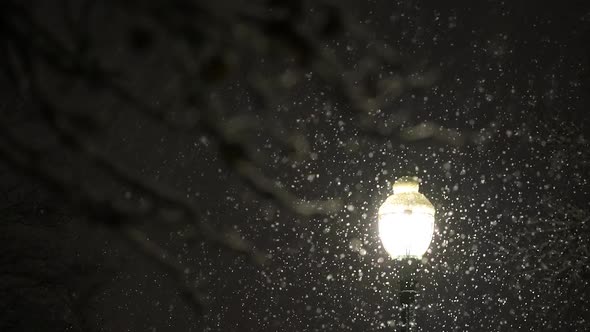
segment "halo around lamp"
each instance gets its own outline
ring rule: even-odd
[[[395,182],[393,186],[394,194],[388,197],[378,210],[378,219],[379,235],[384,248],[392,258],[396,259],[413,258],[421,258],[427,250],[431,242],[434,230],[434,219],[435,211],[434,207],[431,203],[424,195],[419,192],[419,183],[416,177],[402,177]]]

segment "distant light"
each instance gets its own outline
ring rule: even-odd
[[[385,249],[393,259],[414,258],[421,258],[427,250],[431,242],[434,230],[434,219],[435,211],[434,207],[431,203],[424,195],[419,192],[419,183],[416,177],[404,177],[397,180],[393,186],[394,194],[388,197],[379,209],[378,216],[379,235]]]

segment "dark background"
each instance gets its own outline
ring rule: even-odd
[[[250,140],[263,158],[266,172],[301,197],[312,200],[338,196],[346,202],[341,212],[328,216],[302,218],[253,192],[228,166],[207,134],[181,135],[124,112],[109,126],[104,148],[141,175],[179,190],[196,205],[204,221],[248,240],[267,254],[268,262],[263,267],[203,241],[183,241],[185,229],[148,224],[141,227],[187,269],[191,283],[203,294],[204,310],[199,317],[182,301],[167,274],[133,250],[116,232],[79,219],[80,209],[60,198],[32,177],[22,176],[18,169],[3,166],[1,184],[7,200],[0,233],[0,318],[2,330],[74,330],[85,324],[99,331],[360,331],[392,329],[397,301],[396,280],[377,236],[375,211],[391,190],[387,182],[410,173],[422,178],[421,190],[437,207],[436,233],[421,276],[415,319],[421,331],[510,331],[525,330],[586,331],[590,326],[588,307],[586,219],[588,208],[588,122],[590,59],[590,4],[585,1],[365,1],[341,5],[356,18],[375,40],[385,41],[406,60],[405,72],[435,72],[437,79],[426,88],[406,92],[382,109],[383,118],[415,123],[432,122],[475,138],[476,144],[455,145],[442,141],[368,137],[354,125],[360,120],[343,103],[326,100],[324,93],[332,88],[313,81],[297,86],[274,110],[258,112],[250,94],[242,89],[241,82],[225,82],[220,90],[231,114],[247,114],[301,133],[309,138],[309,153],[303,161],[285,158],[276,150],[276,141],[256,134]],[[143,99],[156,104],[176,88],[175,80],[163,74],[157,57],[132,56],[113,46],[104,57],[133,68],[128,82],[141,87]],[[27,115],[37,105],[3,78],[1,96],[2,108]],[[366,45],[343,37],[332,45],[348,65],[354,66]],[[113,109],[121,106],[107,97],[79,99],[72,103],[93,109]],[[43,141],[43,131],[21,119],[16,129],[35,140]],[[575,225],[565,231],[540,231],[535,222],[550,224],[553,219]],[[101,35],[109,44],[124,17],[112,18]],[[120,198],[135,199],[133,191],[116,190]],[[40,9],[50,20],[56,9]],[[571,204],[581,215],[568,213]],[[95,173],[80,171],[92,180]]]

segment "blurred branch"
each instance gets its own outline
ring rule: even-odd
[[[35,176],[77,203],[79,207],[87,209],[86,216],[93,220],[117,230],[121,230],[130,243],[147,258],[154,262],[172,278],[181,296],[198,315],[202,309],[200,296],[186,283],[184,269],[168,259],[165,251],[153,243],[148,241],[144,234],[138,230],[130,227],[129,221],[152,217],[147,211],[124,209],[111,202],[99,200],[96,195],[92,195],[90,191],[79,188],[74,190],[75,186],[68,178],[50,170],[43,162],[43,157],[38,151],[22,142],[17,138],[0,122],[0,155],[3,160],[12,164],[22,171]],[[225,234],[214,231],[211,227],[201,224],[199,228],[203,236],[224,248],[247,256],[252,259],[254,263],[261,264],[266,260],[265,256],[256,250],[244,240],[229,233]],[[192,210],[192,205],[188,205],[184,207]],[[159,197],[166,197],[160,193]]]
[[[405,92],[428,86],[436,78],[436,74],[409,75],[402,72],[402,62],[393,51],[372,38],[338,6],[327,2],[274,1],[244,6],[221,0],[221,4],[202,1],[86,1],[81,4],[67,0],[55,11],[64,15],[63,27],[55,27],[36,16],[34,6],[28,7],[15,0],[5,0],[0,5],[0,34],[5,62],[2,67],[32,100],[61,153],[75,159],[72,165],[57,165],[50,151],[38,147],[15,133],[6,121],[0,121],[0,157],[15,168],[39,179],[68,198],[93,221],[121,232],[133,246],[172,278],[182,297],[199,313],[202,306],[199,296],[187,283],[184,269],[133,225],[153,220],[194,225],[199,236],[211,243],[261,264],[267,259],[253,244],[232,233],[217,230],[203,220],[195,203],[181,193],[154,182],[118,161],[101,146],[98,140],[105,132],[106,116],[115,117],[118,110],[106,115],[96,113],[77,103],[73,86],[81,83],[96,95],[107,93],[144,118],[175,132],[209,136],[216,144],[218,153],[229,169],[252,191],[299,216],[331,215],[341,211],[344,205],[341,199],[305,200],[266,174],[264,164],[256,158],[256,142],[246,139],[248,133],[263,133],[271,137],[287,150],[302,153],[309,144],[296,133],[285,135],[270,121],[258,121],[251,115],[231,116],[217,91],[225,82],[245,82],[244,90],[253,93],[264,111],[273,111],[281,93],[292,89],[307,72],[314,72],[321,84],[330,87],[332,98],[343,100],[354,116],[372,119],[378,109]],[[169,67],[169,75],[183,84],[157,106],[151,104],[133,79],[134,64],[117,68],[101,56],[112,51],[113,39],[106,46],[96,41],[92,24],[92,12],[99,4],[108,15],[126,15],[121,27],[130,30],[130,47],[147,58],[151,55],[161,56]],[[396,128],[392,136],[406,141],[433,140],[455,145],[463,145],[466,138],[456,131],[428,122],[409,128]],[[147,199],[141,205],[114,199],[112,192],[81,179],[85,170],[95,171],[120,187],[129,188]],[[350,66],[327,45],[341,35],[368,45],[358,63]],[[162,35],[174,43],[158,53],[154,45],[155,35]],[[363,131],[381,134],[375,127],[365,126]],[[167,208],[181,214],[165,214]]]
[[[80,209],[87,211],[89,216],[99,219],[107,225],[113,226],[119,224],[122,220],[133,221],[147,216],[151,210],[147,209],[131,209],[115,202],[101,197],[97,194],[85,189],[81,183],[77,183],[71,177],[48,166],[43,151],[24,142],[11,133],[11,130],[0,121],[0,155],[4,161],[11,165],[16,169],[24,173],[35,177],[77,204]]]
[[[401,129],[400,136],[403,140],[410,141],[415,141],[429,139],[446,143],[450,145],[462,146],[465,142],[465,138],[456,130],[445,128],[432,122],[424,122],[420,124],[409,128]]]
[[[162,248],[152,241],[150,241],[144,233],[137,229],[129,227],[124,227],[121,229],[124,237],[135,249],[151,262],[158,266],[159,269],[167,274],[172,280],[180,296],[193,311],[196,319],[202,314],[203,308],[203,296],[198,292],[196,288],[190,285],[187,279],[188,275],[188,269],[170,258],[171,256]]]

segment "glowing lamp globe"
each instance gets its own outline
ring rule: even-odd
[[[434,230],[434,219],[435,211],[434,207],[431,203],[424,195],[419,192],[419,184],[417,178],[413,177],[404,177],[397,180],[393,186],[393,195],[389,196],[379,209],[378,214],[378,221],[379,235],[384,248],[392,258],[396,259],[413,258],[421,258],[427,250],[431,242]]]

